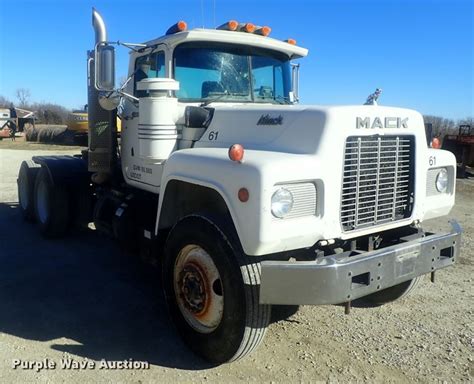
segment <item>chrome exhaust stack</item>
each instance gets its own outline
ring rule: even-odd
[[[102,17],[94,7],[92,10],[92,23],[95,33],[95,43],[106,42],[107,40],[107,33],[106,29],[105,24]]]
[[[88,168],[90,172],[97,172],[103,174],[111,174],[115,166],[116,161],[117,131],[116,123],[117,116],[116,109],[112,111],[105,110],[100,106],[99,101],[100,92],[95,87],[95,54],[94,49],[87,52],[88,78],[88,120],[89,124],[88,133]],[[92,8],[92,24],[95,34],[95,47],[96,45],[107,41],[107,33],[105,24],[103,19],[97,10]]]

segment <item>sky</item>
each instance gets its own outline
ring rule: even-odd
[[[152,0],[0,0],[0,95],[17,102],[16,89],[24,88],[30,89],[31,101],[56,103],[72,109],[81,108],[87,101],[86,76],[86,51],[93,48],[94,35],[91,23],[91,7],[96,7],[104,18],[110,41],[143,42],[163,35],[169,26],[180,20],[186,20],[189,28],[201,27],[212,28],[232,19],[272,27],[272,38],[283,39],[294,38],[299,45],[309,49],[309,56],[300,60],[300,98],[302,104],[362,104],[377,87],[384,89],[378,104],[416,109],[422,113],[456,119],[474,115],[474,80],[473,35],[474,0],[255,0]],[[116,74],[120,77],[126,76],[128,68],[128,50],[120,46],[117,52]]]

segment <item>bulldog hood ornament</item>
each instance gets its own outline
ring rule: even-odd
[[[377,102],[378,98],[381,94],[383,89],[377,88],[374,93],[370,94],[367,98],[366,103],[365,101],[364,105],[378,105]]]

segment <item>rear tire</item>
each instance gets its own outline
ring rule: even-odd
[[[29,221],[33,221],[35,217],[34,200],[34,189],[36,177],[40,169],[40,165],[36,164],[31,160],[25,160],[21,164],[17,181],[18,190],[19,206],[20,209],[24,218]]]
[[[36,178],[34,193],[35,209],[35,216],[41,232],[45,237],[51,238],[55,238],[63,236],[69,228],[70,221],[69,218],[69,207],[68,194],[66,188],[62,185],[58,184],[54,184],[46,167],[41,167]]]
[[[271,305],[259,305],[260,265],[257,258],[247,257],[243,252],[232,230],[227,228],[204,216],[193,215],[186,217],[176,224],[169,234],[165,248],[165,257],[163,267],[163,281],[165,294],[172,319],[183,339],[195,353],[210,362],[217,364],[234,361],[243,357],[250,353],[259,345],[263,338],[270,320]]]
[[[419,284],[421,280],[421,276],[420,276],[413,279],[391,287],[382,290],[371,294],[362,298],[363,301],[375,306],[380,306],[389,303],[407,296],[416,289]]]

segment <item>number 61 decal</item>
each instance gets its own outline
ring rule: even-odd
[[[436,156],[430,156],[429,159],[429,165],[431,166],[435,166],[436,164]]]
[[[208,137],[209,141],[212,141],[217,140],[219,132],[217,131],[211,131],[210,133],[209,131]]]

